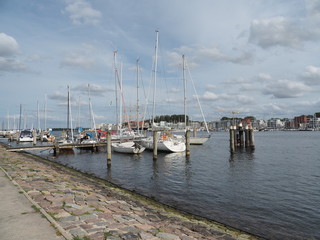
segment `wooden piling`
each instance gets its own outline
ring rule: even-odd
[[[235,124],[233,127],[233,131],[234,137],[233,135],[234,142],[233,140],[234,144],[234,148],[236,151],[237,147],[237,141],[238,137],[237,139],[238,134],[237,133],[237,128]]]
[[[110,132],[107,132],[107,164],[111,164],[111,136]]]
[[[250,148],[254,148],[255,147],[254,138],[254,133],[252,125],[250,125],[249,132],[249,144]]]
[[[155,160],[157,159],[157,155],[158,139],[158,133],[157,131],[153,131],[153,159]]]
[[[56,140],[54,143],[54,150],[53,148],[54,152],[54,156],[55,156],[59,155],[60,151],[59,144]]]
[[[249,128],[248,124],[245,128],[245,148],[248,148],[249,146]]]
[[[187,130],[185,136],[186,151],[186,155],[187,157],[190,156],[190,130]]]
[[[33,145],[36,145],[37,141],[37,135],[35,130],[32,131],[33,139]]]
[[[196,137],[197,135],[197,128],[193,128],[193,137]]]
[[[229,129],[230,135],[230,152],[233,153],[235,152],[235,130],[233,126],[230,126],[230,131]]]
[[[239,125],[238,129],[239,135],[239,146],[242,147],[244,146],[244,131],[242,125]]]

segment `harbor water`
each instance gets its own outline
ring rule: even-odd
[[[135,156],[113,153],[111,167],[107,168],[107,158],[105,150],[94,153],[87,150],[76,150],[70,154],[62,154],[55,158],[48,150],[37,153],[44,157],[82,171],[92,174],[126,188],[150,197],[160,202],[193,214],[217,221],[233,227],[267,239],[320,239],[320,136],[320,132],[286,131],[275,131],[273,132],[255,132],[255,150],[238,149],[235,154],[230,154],[229,147],[229,132],[214,132],[208,142],[201,146],[191,146],[191,156],[187,159],[184,154],[170,153],[172,154],[159,153],[157,160],[153,160],[152,152],[144,152],[139,156]]]

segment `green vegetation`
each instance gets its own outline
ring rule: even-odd
[[[32,205],[32,207],[36,212],[40,212],[40,209],[34,205]]]
[[[156,116],[154,119],[155,122],[165,121],[168,122],[172,122],[176,123],[179,122],[183,122],[185,121],[185,117],[184,114],[175,115],[177,114],[173,115],[166,115]],[[187,122],[189,121],[189,117],[187,115],[186,118]],[[152,121],[150,120],[146,120],[150,122]]]
[[[73,240],[90,240],[90,238],[86,236],[81,237],[79,236],[75,236],[74,235]]]

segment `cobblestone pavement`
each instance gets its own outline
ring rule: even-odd
[[[7,173],[24,191],[44,212],[48,219],[53,221],[65,238],[70,239],[92,239],[96,240],[109,239],[141,239],[146,240],[167,239],[171,240],[214,239],[256,239],[255,237],[228,228],[221,225],[182,214],[175,210],[163,206],[136,194],[119,188],[105,181],[85,175],[57,164],[28,154],[21,153],[7,152],[4,147],[0,145],[0,165]]]

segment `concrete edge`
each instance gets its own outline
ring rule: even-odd
[[[46,211],[29,196],[16,181],[12,179],[10,175],[0,166],[0,168],[10,180],[14,185],[18,187],[18,188],[31,203],[39,210],[54,227],[59,231],[66,240],[73,240],[73,236],[62,228]]]

